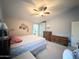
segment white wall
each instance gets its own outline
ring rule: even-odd
[[[79,13],[79,7],[78,6],[71,8],[71,9],[64,13],[55,17],[50,18],[47,22],[47,25],[45,25],[51,27],[49,29],[45,29],[53,32],[51,33],[55,35],[66,36],[70,39],[71,39],[71,25],[72,21],[79,21],[79,15],[78,17]]]
[[[72,32],[70,31],[71,29],[70,29],[70,21],[65,19],[64,18],[62,19],[62,18],[53,19],[53,20],[47,21],[47,27],[49,25],[50,26],[50,31],[52,31],[52,34],[54,34],[54,35],[67,36],[67,37],[70,37],[70,32]],[[64,20],[63,20],[64,19]],[[48,30],[48,29],[47,30]]]
[[[9,35],[31,35],[32,33],[32,24],[34,24],[30,21],[25,19],[14,18],[6,17],[8,18],[4,18],[6,19],[5,22],[6,23],[8,27]],[[27,28],[24,30],[19,28],[20,25],[21,27],[21,24],[25,24],[28,28]]]

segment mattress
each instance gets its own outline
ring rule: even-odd
[[[29,35],[27,36],[23,36],[19,37],[23,40],[21,43],[12,44],[11,47],[11,57],[13,58],[24,53],[28,51],[31,51],[35,56],[37,54],[44,49],[45,49],[46,45],[46,41],[45,38],[36,36],[34,35]]]

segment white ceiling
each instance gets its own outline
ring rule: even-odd
[[[43,2],[41,2],[39,2],[43,0],[2,0],[3,8],[3,14],[6,18],[6,16],[10,17],[14,17],[23,19],[30,20],[34,22],[38,22],[42,20],[42,17],[41,16],[37,16],[31,15],[34,13],[33,9],[38,7],[38,6],[42,4],[42,3]],[[49,18],[53,18],[53,17],[66,12],[72,8],[76,6],[79,6],[79,0],[45,0],[45,2],[44,1],[43,3],[46,3],[47,7],[48,7],[48,11],[50,11],[50,15],[43,17],[43,20],[45,20]]]

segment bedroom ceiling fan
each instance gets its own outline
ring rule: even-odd
[[[50,14],[51,13],[47,11],[47,6],[42,6],[37,9],[32,9],[36,12],[32,15],[41,15],[42,16]]]

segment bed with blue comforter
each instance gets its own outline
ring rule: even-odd
[[[46,45],[46,41],[45,38],[36,36],[34,35],[29,35],[27,36],[22,36],[20,37],[23,41],[19,43],[13,44],[11,46],[11,58],[15,58],[20,55],[21,55],[26,52],[29,51],[33,52],[31,53],[35,55],[37,54],[41,51],[45,49]]]

